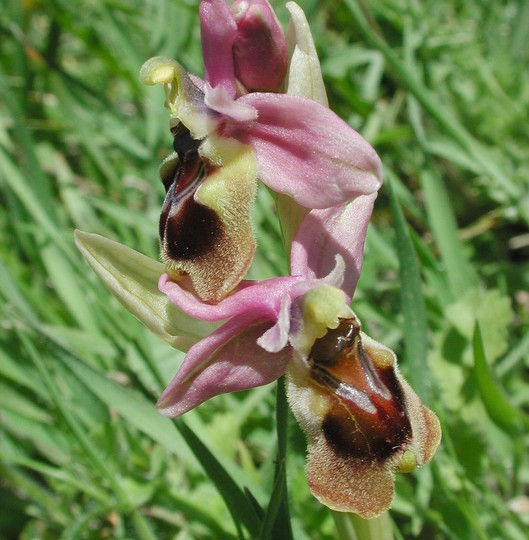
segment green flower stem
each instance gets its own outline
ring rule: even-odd
[[[278,380],[276,388],[276,427],[278,442],[278,448],[276,465],[274,486],[267,509],[262,522],[259,536],[259,540],[271,540],[275,539],[288,540],[293,540],[293,536],[289,509],[286,476],[287,429],[288,419],[288,405],[286,397],[286,392],[284,384],[284,376]]]
[[[48,370],[45,363],[33,344],[23,332],[16,330],[18,335],[35,366],[55,405],[79,444],[94,467],[111,487],[118,500],[122,510],[130,512],[138,537],[142,540],[157,540],[145,517],[135,508],[114,474],[108,468],[98,452],[79,424],[71,414],[66,404],[62,398],[59,390]],[[16,323],[13,328],[17,329]]]
[[[388,66],[396,74],[398,78],[437,123],[472,157],[476,164],[481,166],[482,172],[490,177],[509,194],[511,200],[517,201],[519,194],[519,189],[501,169],[490,158],[486,148],[469,133],[459,121],[448,112],[446,107],[439,103],[427,88],[394,52],[370,25],[357,0],[344,0],[358,28],[368,43],[382,53]]]
[[[278,445],[278,454],[276,466],[276,481],[279,480],[283,485],[281,498],[273,530],[273,538],[282,538],[286,540],[293,538],[288,500],[288,495],[286,475],[287,440],[288,418],[288,404],[286,394],[285,383],[284,376],[277,381],[276,414]]]
[[[333,516],[335,523],[338,536],[338,540],[393,540],[393,536],[392,523],[388,512],[387,511],[378,517],[373,519],[364,519],[355,514],[338,512],[333,512]]]

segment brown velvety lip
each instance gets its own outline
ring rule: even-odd
[[[164,258],[174,262],[204,258],[220,240],[223,235],[223,225],[215,211],[196,201],[194,196],[198,188],[208,175],[208,167],[197,151],[201,142],[192,138],[190,132],[180,123],[173,131],[174,137],[173,145],[179,159],[174,168],[167,171],[162,180],[166,190],[166,196],[161,211],[159,226],[160,241]]]
[[[330,406],[323,419],[322,426],[323,433],[328,443],[337,453],[346,457],[361,459],[369,458],[385,461],[402,448],[412,437],[412,429],[405,405],[404,393],[392,365],[377,365],[376,360],[367,353],[362,344],[359,325],[355,319],[341,319],[338,328],[330,330],[314,344],[309,355],[311,379],[330,396]]]

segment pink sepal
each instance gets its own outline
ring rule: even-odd
[[[353,295],[361,270],[363,259],[365,238],[375,199],[378,194],[374,193],[370,195],[360,196],[348,204],[321,210],[312,210],[303,220],[293,240],[291,251],[291,273],[295,275],[302,275],[307,279],[317,279],[328,275],[335,267],[335,258],[338,253],[343,259],[347,270],[344,274],[344,280],[340,287],[350,299]]]
[[[285,371],[293,350],[288,347],[277,353],[269,353],[256,344],[258,339],[270,326],[270,321],[256,320],[251,313],[231,320],[190,349],[178,373],[160,397],[157,405],[164,416],[173,417],[182,415],[210,398],[220,394],[248,389],[269,383],[280,377]]]
[[[273,278],[259,282],[242,282],[234,292],[215,305],[204,303],[193,294],[170,280],[167,274],[162,274],[159,283],[159,290],[167,295],[172,302],[183,311],[190,316],[203,321],[219,321],[231,318],[246,313],[252,313],[260,318],[275,321],[280,311],[282,297],[289,295],[293,285],[304,280],[299,276]]]
[[[327,208],[344,204],[361,195],[371,194],[377,191],[382,181],[381,161],[375,151],[365,139],[329,109],[311,100],[286,94],[252,93],[241,97],[236,102],[256,108],[259,120],[242,125],[238,124],[226,125],[225,135],[234,137],[253,146],[257,153],[259,179],[274,191],[291,196],[297,203],[308,208]]]
[[[200,7],[201,36],[205,73],[205,80],[209,82],[212,87],[221,86],[234,98],[236,92],[236,84],[234,72],[233,53],[233,46],[237,33],[237,27],[225,0],[201,0]]]

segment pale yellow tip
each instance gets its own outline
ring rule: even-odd
[[[398,471],[402,473],[409,473],[413,471],[417,466],[417,462],[415,453],[412,450],[408,449],[403,453],[401,460],[399,464]]]
[[[153,57],[145,62],[142,66],[140,70],[139,78],[141,82],[147,85],[164,84],[170,84],[176,77],[176,72],[180,65],[174,60],[163,57]]]

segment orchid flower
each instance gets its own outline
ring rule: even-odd
[[[201,15],[206,81],[188,75],[176,61],[156,58],[143,65],[141,76],[144,82],[164,84],[176,152],[162,163],[161,174],[167,192],[160,221],[160,235],[165,266],[117,243],[95,235],[77,232],[76,243],[93,268],[126,308],[168,344],[187,352],[182,366],[157,403],[163,414],[174,418],[219,394],[256,387],[273,381],[286,374],[289,404],[308,438],[307,476],[313,494],[330,508],[372,519],[391,505],[396,471],[407,472],[430,461],[440,441],[440,427],[435,414],[425,407],[400,374],[395,353],[362,333],[359,320],[349,306],[361,268],[366,230],[381,177],[380,159],[366,141],[326,107],[326,98],[312,38],[301,9],[291,1],[288,5],[292,18],[290,66],[284,80],[288,93],[246,92],[246,88],[265,89],[253,78],[252,65],[233,44],[264,54],[278,41],[273,57],[282,66],[281,30],[266,0],[236,2],[229,10],[223,0],[202,0]],[[277,194],[279,212],[290,257],[290,275],[256,282],[242,280],[255,250],[248,213],[258,178]],[[256,21],[246,4],[259,7],[260,38],[250,46]]]
[[[139,76],[145,84],[160,84],[164,86],[175,152],[163,162],[160,172],[166,191],[160,222],[160,237],[163,257],[172,280],[180,281],[189,276],[193,290],[204,302],[217,303],[234,289],[244,276],[251,262],[255,248],[249,213],[258,178],[274,192],[285,195],[295,204],[305,208],[308,214],[313,208],[321,211],[305,218],[293,234],[295,243],[307,256],[307,272],[314,277],[323,277],[331,268],[321,268],[318,256],[306,248],[307,239],[321,244],[346,258],[352,253],[343,247],[347,240],[336,233],[332,239],[325,232],[333,229],[333,221],[348,222],[348,234],[357,220],[366,226],[377,191],[381,183],[381,164],[376,152],[359,134],[324,105],[293,93],[247,92],[243,82],[253,79],[264,58],[272,57],[272,68],[266,67],[265,72],[274,72],[274,65],[284,71],[284,37],[267,0],[238,2],[229,9],[224,0],[201,0],[200,9],[205,72],[205,82],[190,75],[174,60],[157,57],[145,62]],[[357,260],[345,261],[356,269],[350,274],[348,288],[353,291],[359,271]],[[300,26],[303,21],[295,4],[288,3],[294,26]],[[261,27],[260,33],[250,31],[256,26]],[[253,64],[247,59],[253,54]]]
[[[431,459],[440,439],[439,423],[435,415],[425,407],[399,373],[395,353],[363,334],[358,318],[348,306],[348,298],[343,286],[346,267],[341,257],[337,255],[335,267],[329,275],[318,279],[306,279],[303,275],[275,278],[259,282],[242,282],[232,294],[213,306],[205,303],[163,274],[158,287],[182,311],[189,316],[205,322],[223,322],[222,326],[190,348],[178,373],[159,399],[158,406],[163,414],[170,417],[178,416],[216,395],[266,384],[286,373],[288,379],[287,394],[293,413],[307,434],[309,443],[307,472],[312,493],[331,509],[356,513],[365,518],[375,517],[388,508],[393,496],[395,471],[409,471]],[[301,266],[294,253],[292,266]]]
[[[179,371],[158,400],[158,406],[163,414],[170,417],[178,416],[219,394],[247,389],[266,384],[286,374],[288,399],[293,413],[309,438],[307,473],[311,491],[322,503],[335,510],[356,513],[365,518],[376,517],[391,505],[396,471],[407,472],[430,461],[439,443],[440,429],[437,417],[424,405],[399,372],[395,354],[363,333],[357,317],[348,305],[350,299],[343,289],[347,268],[338,254],[333,271],[323,278],[313,279],[298,275],[274,278],[259,282],[241,282],[233,293],[215,305],[207,304],[163,274],[156,289],[155,283],[163,265],[115,242],[93,234],[76,232],[77,244],[95,271],[126,307],[162,339],[182,350],[189,350]],[[292,253],[292,267],[303,265]]]

